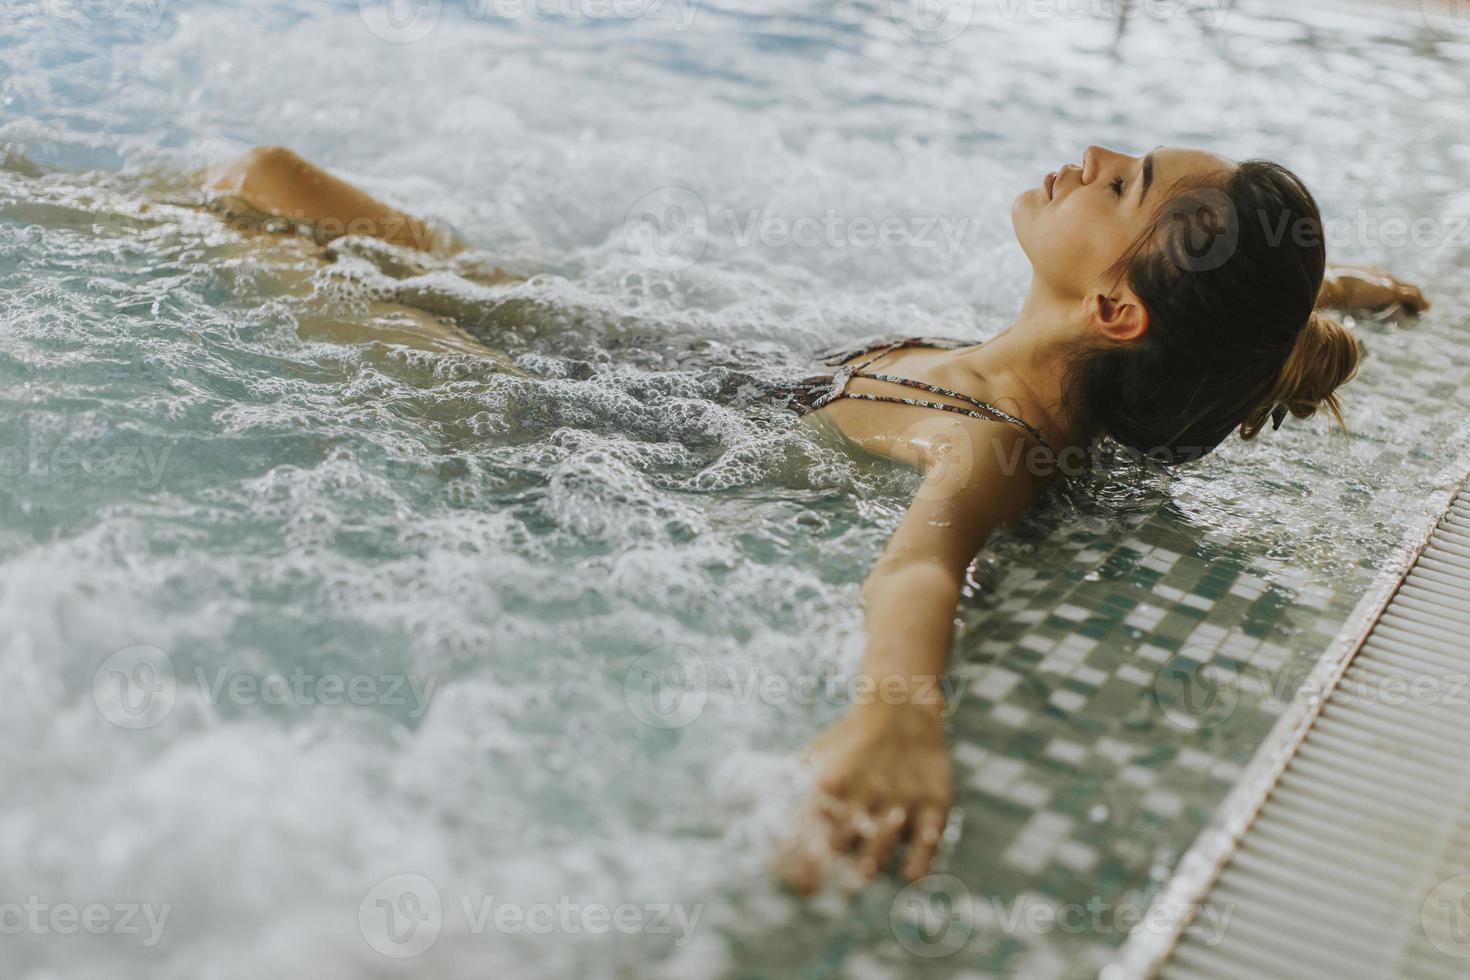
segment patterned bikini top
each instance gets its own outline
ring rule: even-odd
[[[921,347],[951,350],[974,346],[969,342],[940,338],[910,337],[891,341],[881,341],[856,348],[824,351],[816,355],[823,363],[836,368],[832,376],[830,388],[810,401],[811,410],[819,409],[840,398],[847,398],[900,404],[946,411],[986,421],[1002,421],[1023,429],[1055,458],[1057,454],[1038,429],[1022,419],[978,398],[940,386],[884,373],[870,372],[865,369],[892,352],[912,347]],[[921,398],[863,393],[849,390],[848,385],[852,378],[862,378],[895,384],[946,397],[972,405],[973,409]],[[845,363],[861,357],[859,363]]]

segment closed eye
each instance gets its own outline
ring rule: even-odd
[[[1110,186],[1117,197],[1121,199],[1124,194],[1125,180],[1120,176],[1114,178]]]

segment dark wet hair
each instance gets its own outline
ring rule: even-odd
[[[1287,411],[1304,419],[1324,405],[1342,422],[1334,389],[1351,378],[1362,356],[1362,346],[1338,321],[1313,312],[1325,272],[1325,244],[1320,214],[1312,195],[1293,173],[1269,161],[1250,161],[1236,166],[1220,181],[1180,189],[1159,208],[1150,231],[1128,250],[1113,271],[1135,291],[1150,315],[1148,329],[1136,340],[1085,349],[1072,363],[1068,384],[1069,399],[1119,444],[1169,466],[1206,455],[1238,427],[1244,439],[1254,437],[1268,420],[1278,426]]]

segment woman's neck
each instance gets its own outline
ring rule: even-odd
[[[1016,320],[1007,328],[972,354],[974,367],[1006,394],[1044,414],[1038,421],[1059,441],[1057,446],[1088,444],[1095,434],[1095,426],[1068,407],[1066,399],[1067,373],[1084,332],[1078,318],[1079,305],[1060,301],[1032,287]]]

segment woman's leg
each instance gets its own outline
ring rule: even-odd
[[[395,209],[283,147],[261,145],[211,174],[206,188],[240,197],[255,209],[278,217],[312,223],[320,237],[328,239],[350,234],[373,236],[395,245],[428,251],[451,252],[463,247],[448,232],[434,230],[420,220]]]

